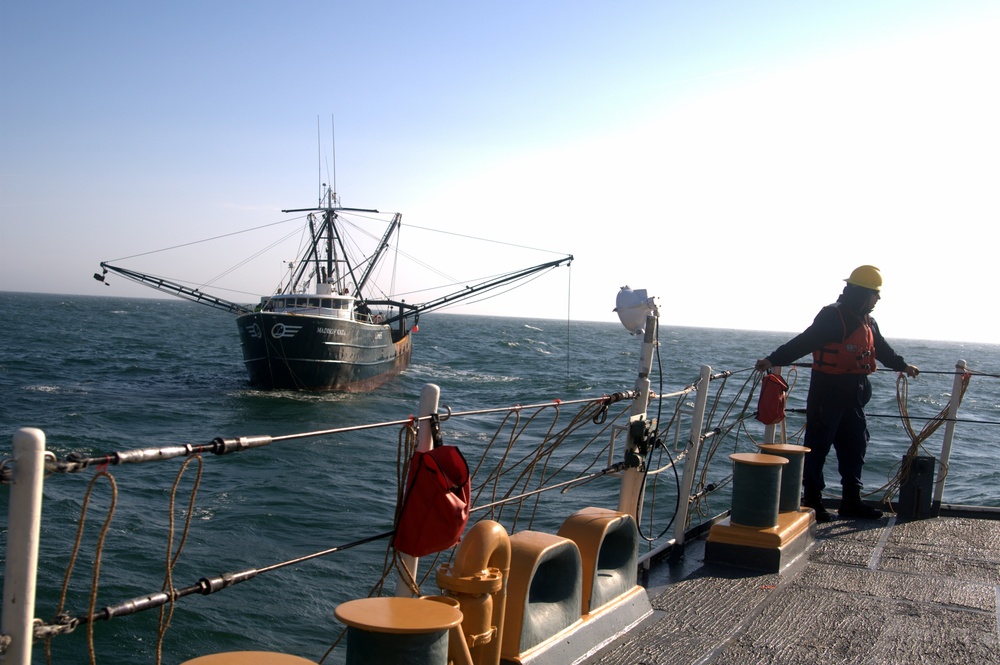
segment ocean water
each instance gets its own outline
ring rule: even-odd
[[[187,443],[207,443],[217,436],[284,435],[405,419],[416,412],[422,385],[433,382],[441,387],[441,403],[456,412],[599,396],[633,388],[640,344],[617,324],[431,314],[422,317],[410,369],[375,393],[347,395],[257,391],[247,386],[235,323],[229,315],[183,301],[0,293],[8,324],[0,356],[0,434],[5,452],[18,427],[38,427],[46,432],[48,448],[60,457]],[[264,568],[389,530],[392,526],[399,427],[285,441],[239,455],[205,456],[188,538],[172,574],[175,588],[224,572]],[[207,653],[229,650],[279,650],[319,660],[341,632],[332,612],[339,602],[367,595],[382,570],[386,545],[382,542],[338,554],[287,565],[224,592],[181,599],[176,605],[162,643],[162,663],[177,663]],[[944,502],[1000,507],[1000,465],[996,464],[1000,407],[1000,345],[890,339],[896,349],[926,372],[908,385],[907,410],[918,430],[948,402],[956,360],[964,359],[975,373],[961,408]],[[171,491],[183,461],[110,468],[118,488],[115,514],[102,555],[97,608],[160,590],[166,569]],[[702,364],[729,371],[734,392],[749,378],[753,362],[789,337],[782,333],[671,327],[664,323],[653,388],[667,394],[695,382]],[[45,485],[37,615],[48,621],[55,615],[85,492],[96,471],[50,476]],[[875,397],[868,408],[872,437],[865,477],[869,489],[884,484],[910,443],[897,406],[895,372],[874,375]],[[158,617],[154,611],[94,624],[97,663],[157,663]],[[99,478],[65,610],[76,617],[86,613],[96,555],[95,538],[111,501],[108,481]],[[83,626],[51,643],[53,663],[86,663],[88,635]],[[472,460],[490,434],[457,420],[443,425],[446,442],[458,443]],[[198,465],[190,464],[178,484],[175,515],[185,515]],[[585,500],[613,501],[615,485],[595,485]],[[790,395],[791,408],[804,406],[807,369]],[[6,544],[8,487],[0,488],[0,531]],[[674,503],[665,493],[652,512],[666,521]],[[940,451],[940,431],[925,444],[931,455]],[[36,645],[34,663],[46,663],[43,646]],[[728,507],[722,494],[711,505],[720,512]],[[183,524],[180,516],[172,548],[176,551]],[[342,662],[342,645],[325,662]],[[790,432],[798,427],[796,415],[789,415]],[[837,486],[830,465],[827,484]]]

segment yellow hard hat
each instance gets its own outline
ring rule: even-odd
[[[847,279],[843,280],[849,284],[876,291],[879,291],[882,284],[882,277],[878,268],[870,265],[862,265],[855,269]]]

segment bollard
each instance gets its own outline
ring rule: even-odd
[[[788,460],[788,464],[782,467],[779,500],[779,512],[798,511],[801,506],[801,493],[804,462],[804,455],[811,450],[803,446],[788,444],[759,444],[758,446],[763,453],[782,457]]]
[[[376,663],[406,663],[410,665],[444,665],[448,663],[449,631],[461,624],[463,616],[461,611],[449,604],[424,598],[387,597],[357,599],[343,603],[336,608],[335,615],[338,620],[348,626],[346,665],[356,665]]]
[[[784,471],[790,464],[790,460],[783,456],[758,453],[737,453],[729,456],[733,463],[733,489],[732,508],[729,521],[712,525],[706,544],[705,561],[769,572],[779,572],[807,550],[813,542],[814,514],[811,510],[791,510],[779,512]],[[798,489],[787,491],[797,505]],[[798,481],[791,481],[789,487]]]
[[[250,651],[239,651],[214,654],[199,657],[186,661],[180,665],[316,665],[314,661],[291,655],[272,652]]]
[[[734,453],[729,456],[733,463],[734,470],[731,523],[745,526],[769,528],[777,526],[778,521],[781,475],[782,467],[788,464],[788,460],[782,457],[757,453]]]

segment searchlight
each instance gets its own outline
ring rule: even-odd
[[[648,297],[646,289],[633,290],[626,285],[621,288],[617,296],[615,311],[624,327],[633,335],[644,335],[647,316],[651,315],[658,316],[658,310],[655,297]]]

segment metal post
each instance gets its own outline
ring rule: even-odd
[[[775,437],[777,430],[776,424],[769,424],[765,426],[764,434],[762,440],[766,443],[772,444],[777,442]]]
[[[38,555],[41,518],[45,447],[45,433],[38,429],[22,428],[13,435],[13,479],[10,490],[6,559],[3,589],[2,623],[0,632],[11,640],[6,652],[0,656],[0,663],[7,665],[29,665],[31,660]]]
[[[967,370],[966,360],[959,360],[956,365],[956,369],[948,412],[948,419],[946,423],[941,452],[939,460],[940,466],[935,488],[931,511],[932,516],[936,517],[940,515],[940,510],[953,440],[964,374]]]
[[[636,454],[637,448],[631,424],[645,420],[649,400],[650,378],[653,356],[656,344],[658,319],[657,314],[655,312],[647,315],[643,342],[635,388],[636,395],[631,408],[626,447],[626,458]],[[642,503],[644,491],[645,459],[643,458],[640,466],[628,467],[623,474],[618,507],[618,511],[631,514],[638,524],[641,520]]]
[[[432,384],[426,384],[422,387],[419,408],[419,417],[423,418],[438,413],[440,390],[439,386]],[[418,424],[416,452],[429,452],[433,447],[433,434],[430,420],[420,420]],[[415,580],[419,561],[417,557],[402,553],[399,553],[400,562]],[[401,597],[414,596],[412,590],[402,574],[397,571],[397,579],[395,595]]]
[[[678,511],[675,522],[675,541],[679,544],[684,544],[690,506],[690,498],[699,459],[702,440],[702,432],[705,414],[709,397],[712,370],[711,366],[703,365],[701,370],[692,418],[689,443],[687,448],[681,485],[679,489],[680,497]]]

